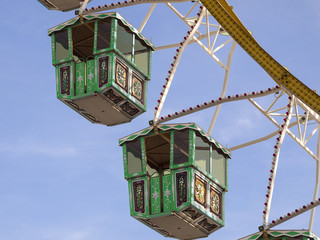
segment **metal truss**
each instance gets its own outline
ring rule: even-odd
[[[102,6],[94,7],[90,9],[84,9],[89,0],[85,0],[80,9],[80,16],[87,14],[147,3],[151,5],[140,25],[137,31],[142,32],[149,20],[158,3],[164,3],[180,20],[186,24],[189,30],[184,38],[181,42],[160,46],[156,46],[155,51],[172,48],[176,48],[176,54],[173,61],[170,66],[167,77],[155,109],[154,124],[167,121],[173,119],[214,106],[216,107],[208,132],[211,133],[223,103],[241,100],[247,100],[271,122],[275,125],[276,129],[271,133],[263,137],[228,148],[232,151],[252,145],[269,139],[278,135],[275,147],[269,181],[266,200],[263,213],[263,224],[266,229],[273,227],[298,215],[308,210],[311,210],[309,225],[309,231],[312,231],[315,209],[320,203],[318,196],[320,181],[320,117],[318,113],[314,111],[295,96],[287,91],[282,87],[273,88],[263,91],[226,97],[227,88],[232,56],[235,49],[236,43],[227,33],[215,20],[206,8],[202,7],[199,1],[195,1],[193,5],[184,14],[172,5],[178,3],[188,2],[185,0],[132,0],[121,2],[117,2]],[[187,46],[196,42],[214,61],[220,65],[225,72],[220,98],[169,115],[164,117],[159,117],[180,59],[183,52]],[[316,178],[313,201],[305,206],[275,220],[270,223],[268,221],[279,156],[282,143],[286,133],[316,161]],[[271,94],[276,92],[275,99],[265,108],[261,107],[254,99]],[[228,55],[226,63],[223,63],[215,54],[232,42]],[[289,95],[289,105],[280,100],[284,97]],[[217,39],[222,36],[224,39],[223,43],[217,46]],[[199,12],[195,15],[194,10],[197,6],[201,6]],[[280,105],[280,107],[275,108],[276,105]],[[315,143],[316,146],[309,146]],[[282,120],[278,119],[283,116]],[[316,153],[313,152],[315,147]]]
[[[211,15],[205,7],[200,16],[193,10],[200,6],[202,7],[199,1],[195,1],[191,7],[184,13],[178,10],[172,3],[187,2],[183,0],[170,1],[156,0],[130,0],[132,1],[119,2],[84,10],[82,14],[86,14],[108,10],[146,3],[150,3],[151,5],[140,25],[137,31],[142,32],[149,20],[158,3],[163,3],[184,23],[185,23],[190,30],[185,38],[180,42],[160,46],[156,46],[155,51],[167,49],[175,48],[179,51],[171,64],[164,86],[165,86],[161,93],[157,104],[155,108],[155,113],[154,122],[157,122],[175,73],[179,63],[180,58],[186,46],[196,43],[225,71],[223,82],[223,85],[220,96],[222,99],[225,95],[227,88],[232,57],[236,46],[236,43],[220,25],[216,21]],[[223,62],[217,57],[216,53],[227,46],[231,45],[230,49],[228,53],[227,62]],[[220,104],[216,109],[212,119],[209,131],[209,135],[211,133],[213,126],[216,120],[220,109]],[[222,44],[217,45],[218,39],[223,38]],[[200,20],[198,24],[195,23]]]

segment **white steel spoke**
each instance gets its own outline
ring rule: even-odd
[[[185,19],[189,16],[193,9],[197,6],[198,2],[195,2],[194,4],[186,14],[184,17]]]
[[[313,201],[317,201],[319,191],[320,179],[320,175],[319,177],[320,171],[320,130],[318,134],[317,149],[317,155],[318,159],[316,162],[316,179],[314,192]],[[309,226],[309,231],[312,231],[314,219],[315,213],[315,208],[313,208],[310,215]]]
[[[210,33],[209,24],[209,15],[208,17],[209,13],[208,15],[208,10],[206,10],[206,24],[207,36],[207,40],[208,48],[210,48],[210,38],[209,31]]]
[[[175,44],[170,44],[157,47],[155,47],[155,51],[166,49],[172,48],[176,48],[176,47],[180,46],[180,43],[173,43]],[[197,38],[197,39],[201,40],[206,38],[208,36],[204,35],[202,35]],[[190,40],[188,44],[188,45],[192,44],[196,42],[195,40]],[[216,33],[216,31],[212,31],[208,34],[211,35],[217,34]]]
[[[146,24],[150,17],[157,3],[153,3],[150,7],[140,26],[138,30],[140,33],[141,33]]]
[[[280,153],[280,149],[282,144],[291,119],[292,111],[293,99],[291,98],[289,102],[288,108],[288,116],[284,119],[284,123],[280,129],[279,136],[276,143],[274,152],[273,157],[272,166],[270,172],[271,172],[269,180],[268,189],[266,194],[267,198],[265,203],[265,207],[263,213],[264,213],[263,218],[263,226],[266,227],[269,219],[269,217],[271,205],[276,175],[279,157]]]
[[[280,130],[277,130],[272,133],[261,138],[250,141],[239,145],[228,148],[229,151],[231,152],[248,146],[265,141],[277,135],[279,131]],[[294,123],[290,123],[288,127],[289,128],[290,128],[296,125],[297,124],[295,121]]]
[[[302,137],[301,132],[300,121],[298,111],[297,102],[296,97],[294,102],[296,114],[296,120],[298,124],[298,129],[299,137],[301,140]]]
[[[286,92],[282,91],[281,92],[278,96],[277,95],[275,99],[271,104],[266,110],[266,112],[270,112],[269,111],[279,99],[282,95],[283,97],[283,94]]]
[[[192,30],[190,33],[188,30],[188,34],[184,41],[183,41],[181,46],[177,49],[177,54],[176,54],[174,62],[173,61],[172,66],[169,71],[169,77],[168,75],[167,81],[163,90],[162,90],[158,105],[157,105],[154,117],[154,124],[158,123],[157,122],[165,100],[169,90],[175,73],[181,57],[182,53],[195,33],[199,27],[201,22],[204,15],[204,10],[201,6],[200,9],[200,14],[197,22],[193,27],[192,25]]]
[[[229,77],[231,62],[233,54],[234,51],[236,46],[236,42],[234,41],[230,50],[228,57],[227,63],[227,67],[225,73],[224,81],[222,91],[220,95],[220,96],[222,99],[225,95],[227,90],[227,86]],[[219,113],[221,106],[222,105],[218,105],[215,111],[209,127],[208,134],[211,135],[213,128]]]
[[[199,39],[194,36],[193,35],[193,39],[208,53],[209,53],[210,56],[222,67],[226,70],[227,70],[227,67],[220,61],[218,57],[217,57],[213,54],[211,54],[209,50]]]
[[[220,45],[211,52],[214,53],[221,49],[223,47],[234,39],[231,38],[227,40],[227,41]]]
[[[307,111],[305,119],[304,126],[303,135],[301,141],[304,142],[305,140],[306,131],[307,127],[307,123],[309,118],[309,111]]]
[[[306,145],[306,144],[316,132],[319,128],[320,126],[319,124],[311,133],[308,138],[304,141],[304,145]]]
[[[217,30],[217,32],[213,40],[210,50],[211,53],[213,53],[213,49],[217,40],[219,32],[220,32],[221,27],[220,24]]]

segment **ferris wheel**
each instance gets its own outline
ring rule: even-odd
[[[52,38],[53,54],[53,63],[56,67],[57,95],[60,100],[92,122],[107,125],[113,125],[128,122],[146,111],[147,83],[150,79],[151,52],[166,49],[175,49],[162,89],[155,103],[154,119],[150,122],[150,126],[119,140],[119,144],[123,147],[125,177],[129,183],[130,207],[132,216],[164,236],[182,239],[192,239],[206,236],[224,226],[224,197],[228,188],[227,179],[227,160],[230,156],[230,152],[276,137],[276,142],[270,156],[271,164],[266,193],[266,199],[262,211],[262,220],[258,232],[240,239],[287,239],[284,237],[318,239],[312,232],[315,210],[320,203],[318,197],[320,164],[320,97],[291,74],[289,70],[279,64],[259,45],[238,18],[225,0],[209,0],[190,2],[182,0],[171,1],[135,0],[114,3],[90,8],[85,8],[89,0],[65,2],[40,0],[47,8],[64,11],[75,9],[78,16],[49,30],[49,34]],[[307,199],[306,204],[274,220],[269,219],[280,151],[286,134],[290,136],[312,159],[316,160],[316,179],[313,199]],[[220,95],[201,103],[196,103],[191,107],[177,110],[165,115],[161,115],[168,95],[173,94],[169,91],[184,52],[190,44],[197,44],[223,72],[221,79],[222,87]],[[218,143],[211,135],[221,108],[225,103],[248,101],[269,121],[275,126],[275,130],[264,137],[227,148]],[[249,92],[240,92],[231,96],[226,94],[233,53],[237,44],[241,46],[270,76],[277,84],[266,89]],[[186,24],[188,31],[182,36],[180,42],[157,46],[141,34],[144,28],[151,18],[157,4],[163,4],[176,15],[178,20]],[[197,124],[166,124],[165,122],[207,109],[216,106],[208,131],[203,131]],[[107,11],[129,7],[141,4],[151,5],[139,27],[135,28],[117,13]],[[308,230],[273,230],[272,228],[309,210],[311,212]],[[174,3],[189,3],[190,7],[183,14]],[[259,99],[270,100],[270,95],[273,99],[264,106],[259,103]],[[224,56],[218,57],[217,53],[223,51]]]

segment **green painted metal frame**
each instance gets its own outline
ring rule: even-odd
[[[130,202],[131,216],[136,218],[151,219],[170,215],[174,212],[179,213],[190,207],[201,213],[216,224],[218,229],[225,225],[225,193],[227,190],[227,181],[225,186],[212,177],[212,174],[204,171],[195,164],[195,130],[201,133],[201,129],[195,124],[175,124],[169,125],[159,126],[156,133],[152,127],[144,129],[138,132],[120,140],[119,143],[123,148],[124,177],[128,180],[129,186]],[[148,176],[147,170],[146,153],[144,142],[145,137],[168,132],[170,130],[170,170],[170,174],[166,175]],[[189,137],[189,156],[187,163],[173,165],[174,149],[174,133],[183,129],[188,129]],[[126,147],[126,143],[133,140],[141,140],[141,147],[143,167],[143,171],[133,174],[128,175],[128,163]],[[145,202],[145,208],[147,211],[143,214],[134,212],[134,203],[132,195],[134,181],[138,181],[140,179],[145,179],[149,195]],[[186,201],[178,206],[177,191],[177,174],[187,172],[187,194]],[[206,182],[206,190],[207,194],[206,201],[206,206],[199,204],[195,199],[195,177],[196,175]],[[221,193],[221,214],[217,215],[210,211],[210,194],[211,186]],[[212,148],[217,148],[216,145],[223,147],[213,139],[210,139],[210,171],[212,170],[211,166],[212,162]],[[229,155],[225,154],[226,162],[226,169],[228,165],[227,162]],[[222,151],[222,148],[220,152],[224,153],[228,150]],[[227,178],[227,168],[226,170],[226,180]]]

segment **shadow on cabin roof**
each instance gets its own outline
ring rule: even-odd
[[[213,138],[200,128],[197,124],[193,123],[179,123],[177,124],[161,124],[157,125],[158,129],[165,132],[165,131],[174,130],[193,129],[197,131],[203,136],[205,137],[211,142],[219,149],[228,157],[231,158],[231,152],[229,151]],[[139,137],[148,135],[154,128],[152,127],[154,126],[150,126],[137,132],[123,138],[119,139],[119,145],[121,145],[126,142],[132,141]]]
[[[136,34],[139,38],[145,42],[147,46],[149,46],[153,51],[156,47],[135,28],[124,19],[121,15],[116,12],[109,12],[105,13],[91,14],[83,15],[84,19],[90,21],[88,20],[102,19],[110,17],[113,17],[119,19],[125,25],[130,28],[131,31]],[[59,31],[69,26],[75,25],[76,24],[80,21],[80,17],[78,16],[76,17],[71,19],[54,27],[49,29],[48,31],[48,35],[50,35],[55,32]]]
[[[268,236],[277,237],[292,237],[289,239],[292,239],[296,237],[308,237],[308,239],[313,240],[320,240],[317,236],[307,230],[303,229],[299,229],[301,230],[268,230],[267,232]],[[263,232],[258,232],[253,234],[252,234],[243,238],[237,239],[240,240],[255,240],[262,239],[263,235]]]
[[[48,9],[51,10],[59,10],[64,12],[80,8],[80,0],[37,0]],[[91,0],[89,0],[90,3]]]

